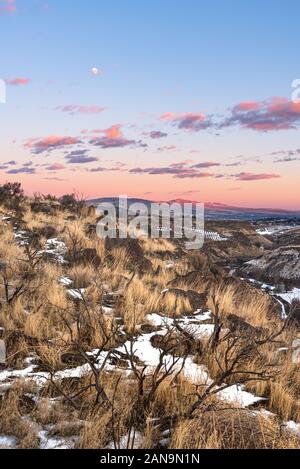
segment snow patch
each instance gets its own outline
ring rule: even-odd
[[[11,449],[15,448],[17,444],[17,440],[15,437],[11,436],[4,436],[0,435],[0,449]]]

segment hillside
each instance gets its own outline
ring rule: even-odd
[[[275,239],[256,233],[265,229],[245,222],[208,221],[206,229],[220,235],[207,240],[201,251],[187,251],[183,240],[151,239],[99,239],[96,234],[97,219],[94,211],[71,195],[60,198],[38,197],[29,200],[20,189],[2,199],[0,210],[0,446],[4,448],[154,448],[300,448],[300,408],[299,395],[300,379],[298,359],[300,330],[298,290],[285,289],[276,282],[282,274],[291,271],[290,263],[298,260],[298,249],[291,246],[272,251]],[[254,265],[270,276],[269,286],[245,276],[250,270],[241,274],[238,268],[247,269]],[[299,266],[293,264],[296,273]]]

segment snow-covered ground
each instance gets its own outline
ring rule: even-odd
[[[44,250],[40,251],[40,254],[48,254],[52,256],[58,263],[63,264],[66,262],[64,258],[65,255],[67,251],[67,248],[64,242],[59,240],[55,238],[51,239],[48,239]]]
[[[11,436],[0,435],[0,449],[11,449],[15,448],[17,443],[17,439],[15,437]]]
[[[279,234],[290,230],[300,228],[298,227],[300,226],[296,227],[293,225],[278,225],[274,224],[276,225],[269,225],[263,228],[260,228],[256,230],[257,233],[263,235],[270,235]]]
[[[281,298],[291,304],[293,300],[299,300],[300,302],[300,289],[298,288],[294,288],[294,289],[286,293],[281,293],[277,295],[281,297]]]
[[[156,332],[138,335],[132,344],[130,340],[115,350],[124,354],[129,353],[132,345],[134,355],[147,366],[147,373],[151,373],[155,367],[159,364],[160,356],[160,350],[152,345],[151,340],[155,335],[165,336],[173,326],[174,322],[171,318],[154,314],[147,317],[148,321],[161,329]],[[176,361],[173,372],[176,373],[181,370],[185,377],[195,384],[211,384],[211,380],[204,366],[195,363],[192,356],[188,356],[185,361],[181,358],[175,358],[169,354],[164,357],[164,368],[167,369],[174,364],[174,360]],[[12,384],[16,379],[25,378],[33,381],[38,385],[43,385],[50,377],[49,373],[35,371],[36,366],[32,364],[33,358],[27,360],[28,366],[22,370],[5,370],[0,373],[0,382]],[[211,313],[207,312],[203,314],[197,312],[194,316],[182,318],[177,322],[184,329],[196,338],[212,335],[213,330],[213,324],[201,324],[201,322],[206,321],[211,318]],[[219,397],[229,402],[237,404],[243,407],[251,405],[263,399],[244,391],[243,387],[237,386],[232,386],[220,392]],[[81,377],[90,372],[90,366],[86,364],[73,368],[71,368],[57,372],[55,376],[57,380],[68,378]],[[104,351],[99,354],[96,365],[100,368],[106,360],[105,369],[112,371],[118,369],[114,364],[113,366],[108,358],[109,353]],[[97,356],[98,349],[88,355]],[[124,373],[130,373],[130,365],[128,361],[128,368]]]

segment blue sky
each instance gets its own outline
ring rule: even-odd
[[[300,111],[291,105],[291,82],[300,76],[299,50],[300,40],[299,21],[300,3],[296,1],[262,0],[236,0],[212,1],[196,0],[158,1],[116,0],[112,3],[99,0],[0,0],[0,28],[1,50],[0,75],[7,83],[7,104],[0,106],[1,180],[20,178],[27,191],[43,190],[61,193],[75,188],[90,196],[124,194],[139,196],[149,192],[158,199],[189,196],[200,201],[216,201],[231,204],[299,208],[299,186],[297,182]],[[73,151],[86,151],[80,155],[96,160],[71,164],[68,155]],[[56,135],[57,140],[47,148],[36,144]],[[149,137],[153,130],[166,135],[159,138]],[[98,67],[101,73],[95,77],[91,72],[91,67]],[[244,102],[258,103],[249,107],[235,107]],[[104,108],[103,112],[91,112],[92,105]],[[119,126],[119,133],[104,132],[114,126]],[[12,170],[5,162],[13,160],[17,163]],[[282,102],[274,111],[274,97]],[[112,146],[102,138],[116,138]],[[65,111],[65,106],[75,106],[73,113]],[[73,145],[63,137],[78,139]],[[197,173],[194,167],[200,164],[205,165]],[[160,117],[167,113],[173,113],[167,120]]]

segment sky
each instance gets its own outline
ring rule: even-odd
[[[178,199],[218,203],[237,206],[300,210],[300,143],[299,139],[300,117],[300,2],[296,0],[150,0],[146,2],[137,0],[0,0],[0,79],[6,90],[6,102],[2,104],[0,90],[0,184],[9,181],[20,181],[27,193],[60,194],[75,192],[86,198],[106,197],[122,195],[162,201]]]

